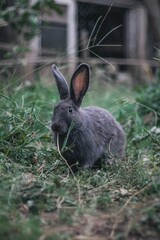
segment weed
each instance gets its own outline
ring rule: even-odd
[[[0,124],[1,128],[0,135],[0,203],[1,207],[0,214],[0,239],[7,239],[77,239],[85,239],[94,237],[105,239],[104,236],[110,236],[119,238],[135,236],[140,236],[143,240],[149,236],[157,237],[159,230],[159,208],[158,201],[160,197],[159,167],[160,167],[159,129],[158,125],[143,122],[144,113],[140,110],[147,104],[140,99],[145,97],[145,93],[122,89],[115,89],[95,91],[88,93],[84,105],[98,105],[111,111],[122,124],[127,134],[128,141],[125,159],[121,161],[116,160],[113,164],[104,165],[100,168],[81,170],[73,177],[64,161],[60,156],[54,145],[49,128],[53,105],[57,102],[57,96],[51,88],[40,81],[32,87],[18,87],[14,85],[12,89],[6,88],[2,89],[0,95],[1,99],[0,104],[1,113],[0,118]],[[142,233],[144,229],[150,228],[150,232]],[[121,91],[126,96],[121,97]],[[157,114],[158,108],[153,109]],[[151,117],[155,118],[155,113]]]

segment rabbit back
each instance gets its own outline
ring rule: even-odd
[[[125,142],[125,134],[121,126],[115,119],[112,115],[111,113],[104,109],[97,107],[88,107],[83,110],[85,114],[85,119],[87,119],[85,122],[86,124],[83,131],[87,132],[87,128],[88,130],[89,128],[87,136],[84,138],[89,140],[90,145],[90,147],[88,143],[88,147],[95,157],[92,158],[92,160],[86,160],[91,163],[90,164],[91,166],[95,164],[95,163],[101,156],[105,154],[106,156],[106,161],[110,159],[111,156],[115,156],[119,158],[122,158],[124,154]],[[92,139],[92,143],[91,144],[91,139]],[[84,145],[86,144],[85,142]]]
[[[79,123],[77,122],[76,127],[71,132],[68,139],[67,146],[70,150],[64,151],[63,155],[71,166],[73,164],[77,161],[82,167],[92,167],[97,161],[101,156],[105,154],[107,156],[106,161],[109,160],[110,155],[119,157],[119,158],[123,157],[125,144],[125,135],[123,130],[121,126],[107,110],[97,107],[87,107],[80,110],[81,119]],[[64,140],[64,136],[60,135],[60,147],[62,147]]]

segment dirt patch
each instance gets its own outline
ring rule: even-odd
[[[77,212],[72,211],[67,212],[66,216],[62,218],[60,212],[54,213],[41,213],[41,219],[44,231],[39,240],[45,240],[56,235],[65,237],[61,239],[90,240],[106,240],[120,239],[135,240],[139,239],[152,240],[156,240],[160,239],[160,231],[158,219],[159,203],[159,199],[151,199],[150,202],[140,204],[135,202],[134,203],[130,203],[126,209],[118,215],[117,214],[119,210],[117,207],[113,208],[113,213],[110,213],[110,209],[104,212],[100,211],[97,211],[93,213],[89,213],[77,214]],[[149,205],[151,207],[148,209]],[[70,217],[70,219],[67,218]]]

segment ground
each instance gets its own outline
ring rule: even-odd
[[[0,106],[1,110],[0,121],[1,130],[0,135],[0,183],[0,238],[9,240],[32,239],[46,240],[57,239],[94,239],[136,239],[155,240],[160,238],[160,182],[159,178],[160,170],[160,145],[159,110],[158,85],[135,90],[121,86],[104,86],[98,90],[97,83],[85,98],[84,105],[97,105],[108,109],[122,125],[127,135],[126,157],[120,161],[116,160],[113,164],[103,166],[97,169],[81,170],[73,176],[55,147],[50,130],[50,122],[53,106],[59,100],[54,88],[53,83],[40,81],[31,86],[21,85],[17,87],[17,79],[6,86],[2,86]]]

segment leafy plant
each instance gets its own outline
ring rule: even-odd
[[[160,71],[158,71],[156,77],[156,82],[153,84],[143,89],[142,88],[139,95],[137,98],[137,102],[139,102],[139,110],[138,108],[139,113],[143,116],[144,119],[147,124],[160,123],[160,84]]]
[[[16,0],[12,3],[14,4],[9,4],[9,2],[5,1],[1,1],[0,6],[0,20],[5,22],[19,34],[23,35],[22,36],[25,40],[29,40],[35,36],[37,33],[38,35],[39,27],[40,15],[43,13],[50,13],[54,11],[61,13],[61,11],[54,1],[52,0],[39,0],[31,2],[27,0],[24,0],[20,1]]]
[[[84,105],[100,105],[110,110],[123,125],[127,135],[126,157],[121,161],[116,160],[111,164],[105,164],[100,168],[81,170],[73,177],[64,161],[55,148],[50,131],[50,122],[53,106],[57,101],[57,96],[52,83],[42,81],[40,80],[31,87],[24,85],[17,86],[17,81],[0,89],[0,108],[1,112],[0,119],[0,191],[0,239],[67,239],[86,238],[105,239],[107,235],[115,238],[128,239],[140,237],[142,239],[159,237],[159,215],[160,183],[159,179],[160,167],[159,154],[160,150],[159,145],[159,126],[144,124],[143,114],[136,99],[141,99],[144,93],[131,90],[110,88],[109,91],[98,89],[89,93],[85,99]]]

